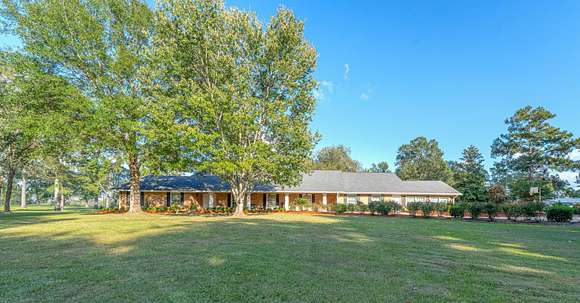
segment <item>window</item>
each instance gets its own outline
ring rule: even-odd
[[[441,197],[443,198],[439,198],[439,202],[443,202],[448,203],[449,202],[449,198],[444,197],[446,198]]]
[[[422,196],[417,196],[419,197],[415,197],[415,201],[418,202],[424,202],[426,201],[426,197]]]
[[[429,200],[430,202],[434,202],[435,203],[439,202],[439,198],[437,197],[430,197]]]
[[[306,199],[307,200],[311,203],[313,202],[313,199],[312,194],[302,194],[301,197]]]
[[[379,202],[383,201],[383,196],[381,195],[371,195],[370,200],[372,202]]]
[[[356,204],[358,199],[356,198],[358,198],[356,194],[348,194],[347,197],[346,203],[349,204]]]
[[[274,208],[278,207],[277,194],[267,194],[267,203],[266,207],[269,208]]]
[[[181,193],[177,192],[171,192],[170,197],[170,204],[173,205],[175,203],[180,205],[182,204]]]
[[[414,196],[408,196],[406,197],[405,198],[405,202],[407,203],[414,202],[416,201]]]

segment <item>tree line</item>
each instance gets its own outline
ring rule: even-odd
[[[560,178],[557,172],[572,171],[577,173],[580,169],[580,159],[572,157],[573,151],[580,151],[580,139],[575,137],[571,132],[553,126],[550,121],[556,116],[543,107],[527,106],[516,111],[514,115],[506,120],[507,132],[499,136],[491,145],[491,156],[495,161],[490,173],[486,170],[481,152],[477,147],[470,145],[463,150],[461,158],[455,161],[447,161],[436,140],[418,137],[403,145],[398,150],[394,171],[402,180],[439,180],[450,184],[462,193],[459,200],[466,202],[482,202],[493,201],[497,204],[508,201],[528,201],[551,198],[558,196],[580,197],[580,189],[575,189],[580,183],[580,173],[574,185]],[[388,163],[384,161],[374,164],[365,169],[360,162],[351,158],[349,148],[342,145],[321,148],[315,155],[311,165],[316,169],[329,169],[345,171],[390,172]]]

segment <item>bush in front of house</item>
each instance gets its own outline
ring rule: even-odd
[[[552,206],[547,208],[546,212],[546,216],[549,221],[558,222],[568,222],[572,220],[574,212],[574,208],[572,207],[561,204],[555,204]]]
[[[394,201],[387,201],[389,202],[385,202],[385,204],[391,212],[397,212],[401,210],[401,205],[398,203]]]
[[[356,211],[361,212],[368,212],[369,210],[369,206],[363,203],[359,203],[361,202],[357,203],[356,207]]]
[[[532,201],[530,202],[523,202],[521,205],[522,209],[522,213],[528,220],[532,217],[538,217],[543,210],[544,210],[546,206],[545,203],[541,202]]]
[[[415,217],[417,212],[420,208],[421,206],[421,202],[409,202],[407,205],[407,209],[410,215],[414,217]]]
[[[575,203],[577,204],[574,204],[573,209],[574,207],[574,214],[580,215],[580,203]]]
[[[347,211],[347,205],[343,204],[335,204],[334,207],[333,206],[335,212],[339,214],[344,213]]]
[[[302,211],[306,210],[309,206],[311,204],[309,200],[303,197],[298,197],[292,201],[290,206],[296,210],[300,210]]]
[[[488,202],[484,204],[483,209],[486,213],[488,215],[488,219],[491,221],[493,221],[494,220],[496,215],[497,215],[498,209],[497,205],[494,203],[492,202]]]
[[[482,212],[483,210],[483,204],[480,202],[470,202],[472,203],[467,203],[467,209],[469,212],[471,216],[474,220],[478,218]]]
[[[435,210],[437,213],[439,217],[440,217],[447,211],[449,207],[447,203],[445,202],[436,202],[438,203],[434,203]]]
[[[464,217],[465,209],[465,205],[464,205],[460,203],[456,203],[458,204],[454,204],[449,207],[449,211],[450,215],[454,218],[458,218],[460,219]]]
[[[521,206],[517,203],[516,204],[515,202],[504,205],[502,209],[505,214],[509,220],[513,220],[518,218],[518,217],[522,215],[522,211]]]
[[[424,218],[425,216],[426,218],[430,217],[432,212],[435,210],[435,206],[434,203],[428,202],[421,202],[419,208],[420,208]]]
[[[346,207],[346,211],[349,212],[353,212],[357,211],[358,207],[357,204],[347,204]]]
[[[385,202],[379,201],[371,201],[368,206],[370,213],[374,215],[374,214],[379,212],[378,210],[381,204]]]

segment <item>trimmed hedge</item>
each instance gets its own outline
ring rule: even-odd
[[[565,205],[559,204],[555,204],[547,209],[546,214],[546,216],[549,221],[558,222],[568,222],[572,220],[574,212],[574,208]]]
[[[449,211],[450,215],[455,218],[459,218],[460,219],[464,217],[465,211],[465,206],[461,204],[455,204],[450,206]]]

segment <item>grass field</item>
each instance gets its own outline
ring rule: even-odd
[[[548,226],[480,223],[418,218],[325,216],[281,214],[250,216],[244,219],[225,217],[187,217],[152,215],[97,215],[88,210],[74,209],[61,213],[54,213],[48,209],[35,208],[0,216],[0,301],[5,302],[208,302],[212,301],[229,302],[450,302],[580,302],[580,228],[576,226]]]

